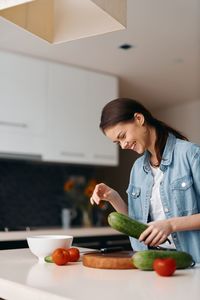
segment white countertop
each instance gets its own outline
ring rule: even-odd
[[[114,235],[118,235],[121,233],[109,227],[84,227],[82,228],[71,228],[63,229],[65,228],[55,229],[45,229],[26,231],[18,231],[0,232],[0,241],[23,240],[27,240],[26,239],[28,236],[44,234],[59,234],[71,235],[75,237],[93,236]]]
[[[83,266],[81,262],[72,263],[64,266],[58,266],[54,264],[42,263],[38,263],[37,258],[32,255],[29,249],[19,249],[15,250],[0,250],[0,297],[10,300],[62,300],[66,299],[75,300],[100,300],[104,299],[117,300],[128,299],[145,300],[153,300],[157,299],[166,300],[186,300],[190,299],[195,300],[199,299],[200,293],[200,286],[199,282],[200,274],[200,267],[184,270],[177,270],[174,276],[170,277],[161,277],[152,271],[142,271],[134,269],[130,270],[107,270],[88,268]]]

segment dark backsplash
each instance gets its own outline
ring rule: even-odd
[[[53,164],[40,162],[36,162],[16,160],[8,160],[2,159],[0,162],[0,230],[4,230],[4,228],[14,229],[28,227],[57,227],[61,226],[61,208],[60,201],[64,195],[63,189],[63,185],[68,176],[73,175],[78,175],[85,176],[88,178],[96,178],[96,168],[92,166]],[[98,220],[95,220],[95,214],[99,214],[97,206],[94,211],[93,225],[105,225],[104,222],[105,218],[102,218],[102,224],[99,224]],[[81,226],[81,216],[74,221],[73,226]]]

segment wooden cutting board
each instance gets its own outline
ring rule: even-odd
[[[97,252],[93,253],[89,253],[83,254],[82,258],[82,262],[84,266],[93,268],[106,269],[134,269],[135,267],[131,259],[134,253],[133,251],[118,251],[120,252],[104,253]]]

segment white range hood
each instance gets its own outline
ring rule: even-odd
[[[103,34],[109,32],[125,29],[126,27],[126,0],[9,0],[0,0],[0,16],[10,21],[16,25],[21,27],[35,35],[51,43],[59,43],[96,35]]]

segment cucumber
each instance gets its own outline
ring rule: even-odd
[[[135,238],[138,239],[140,235],[143,231],[147,229],[148,226],[145,224],[137,221],[121,213],[117,212],[113,212],[108,215],[108,222],[111,227],[118,231],[127,235]]]
[[[44,258],[45,262],[52,263],[53,263],[53,261],[52,256],[47,256]]]
[[[153,270],[153,263],[156,258],[171,258],[175,259],[176,263],[176,268],[179,269],[183,269],[194,266],[196,264],[195,263],[191,255],[185,252],[173,250],[146,250],[142,251],[139,251],[134,254],[132,258],[132,261],[135,267],[142,270]]]

